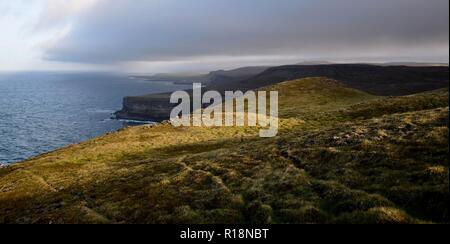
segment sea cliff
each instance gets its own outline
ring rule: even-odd
[[[122,110],[116,112],[114,116],[118,119],[125,119],[143,121],[151,121],[158,122],[169,119],[170,115],[170,112],[175,105],[170,103],[170,94],[164,93],[165,94],[160,94],[137,97],[125,97],[123,100],[123,106]]]
[[[216,90],[220,91],[229,90],[250,90],[273,85],[284,81],[312,77],[325,77],[337,80],[350,87],[378,96],[397,96],[406,95],[448,87],[449,71],[448,66],[425,66],[421,67],[401,66],[389,66],[358,64],[327,64],[325,65],[293,65],[264,68],[253,68],[249,67],[230,71],[221,71],[211,72],[208,76],[208,84],[205,90]],[[145,120],[150,120],[157,121],[169,119],[171,110],[176,104],[170,104],[170,94],[166,93],[124,98],[122,110],[116,112],[116,117],[120,119]]]

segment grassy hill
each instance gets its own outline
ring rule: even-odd
[[[240,86],[247,86],[252,88],[270,85],[284,81],[312,77],[326,77],[340,81],[346,85],[375,95],[386,96],[394,96],[407,95],[448,87],[449,73],[448,66],[429,66],[423,67],[401,66],[386,66],[362,64],[331,64],[327,65],[292,65],[273,67],[250,79],[241,82]]]
[[[208,90],[228,91],[229,90],[253,90],[277,84],[283,81],[301,79],[311,77],[326,77],[330,79],[338,80],[347,86],[373,95],[382,96],[394,96],[409,95],[448,87],[449,77],[449,67],[437,66],[414,67],[410,66],[389,66],[361,64],[319,64],[317,65],[294,65],[280,66],[268,68],[264,67],[249,67],[228,71],[219,71],[210,73],[211,78],[208,84]],[[144,96],[126,97],[123,102],[123,109],[116,113],[117,118],[126,119],[160,121],[169,119],[170,111],[176,106],[169,103],[171,93],[164,94],[152,94]]]
[[[280,134],[274,138],[259,138],[257,128],[222,127],[218,128],[193,127],[175,128],[168,124],[132,127],[50,153],[0,170],[0,223],[436,223],[449,222],[448,207],[449,203],[448,132],[448,89],[401,97],[378,97],[348,87],[329,78],[308,78],[281,83],[265,89],[280,91]]]

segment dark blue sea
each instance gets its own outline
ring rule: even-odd
[[[0,163],[14,163],[64,146],[81,142],[89,139],[130,125],[129,122],[110,119],[113,112],[121,109],[123,97],[127,96],[166,92],[187,88],[187,85],[178,85],[168,82],[153,82],[130,78],[126,75],[83,73],[70,74],[35,72],[31,73],[0,73]]]

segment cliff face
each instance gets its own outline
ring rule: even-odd
[[[269,67],[261,66],[256,66],[254,67],[244,67],[232,70],[222,70],[210,72],[209,74],[201,76],[193,76],[187,77],[179,76],[161,75],[150,77],[139,77],[151,80],[171,80],[176,82],[185,84],[197,82],[200,82],[204,85],[208,86],[207,90],[217,90],[221,91],[225,89],[229,90],[240,89],[244,89],[240,82],[246,80],[259,74],[266,70]],[[158,122],[169,119],[171,110],[177,105],[170,103],[170,93],[166,93],[162,94],[155,94],[143,96],[131,97],[125,97],[123,100],[123,109],[115,113],[116,118],[121,119],[127,119],[145,121],[153,121]]]
[[[325,77],[338,80],[348,86],[374,95],[383,96],[397,96],[406,95],[448,87],[449,77],[449,72],[448,67],[419,67],[397,66],[382,66],[359,64],[334,64],[330,65],[295,65],[274,67],[266,69],[261,68],[250,70],[253,72],[260,71],[263,72],[250,78],[248,68],[243,71],[224,72],[218,71],[214,73],[214,79],[210,78],[211,82],[207,89],[220,91],[229,90],[250,90],[277,84],[283,81],[312,77]],[[117,118],[123,119],[146,120],[151,120],[156,121],[169,119],[170,112],[175,105],[169,103],[170,94],[157,94],[138,97],[128,97],[124,99],[123,109],[116,113]]]
[[[170,115],[170,111],[177,105],[170,103],[170,94],[160,94],[152,96],[136,97],[125,97],[123,100],[123,109],[115,113],[116,119],[127,119],[145,121],[153,121],[158,122],[169,119]]]

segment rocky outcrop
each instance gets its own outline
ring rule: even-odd
[[[257,66],[253,67],[246,67],[230,70],[221,70],[210,72],[209,74],[201,76],[190,76],[186,77],[180,76],[161,75],[151,76],[137,76],[136,78],[151,80],[171,80],[179,84],[187,84],[196,82],[200,82],[204,85],[208,86],[207,90],[216,90],[220,91],[227,90],[237,90],[235,89],[245,90],[240,82],[246,80],[259,74],[269,68],[264,66]],[[115,113],[115,117],[118,119],[123,119],[143,121],[153,121],[158,122],[169,119],[171,110],[177,105],[170,103],[170,93],[166,93],[162,94],[153,94],[144,96],[126,97],[123,100],[123,109]]]
[[[123,109],[115,113],[115,117],[118,119],[125,119],[143,121],[151,121],[160,122],[169,119],[170,115],[170,111],[177,105],[170,103],[170,96],[170,93],[160,94],[143,96],[133,97],[125,97],[123,100]]]

